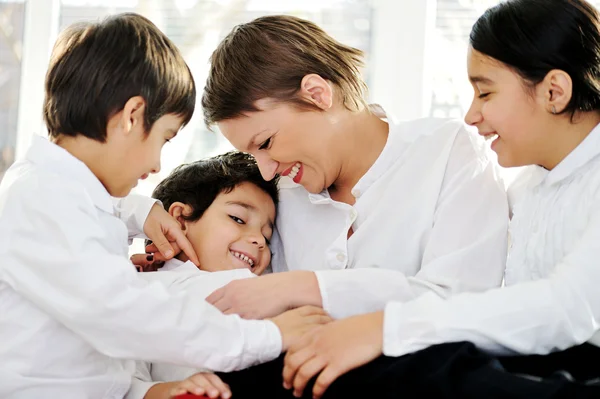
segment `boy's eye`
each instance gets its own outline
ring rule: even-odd
[[[490,93],[482,93],[480,94],[479,94],[478,98],[481,99],[483,99],[487,97]]]
[[[228,216],[237,223],[240,224],[245,224],[245,223],[241,218],[231,215]]]
[[[269,138],[259,146],[259,150],[262,150],[270,148],[271,138]]]

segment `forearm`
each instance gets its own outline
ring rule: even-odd
[[[281,284],[282,295],[291,295],[290,302],[290,308],[295,308],[307,305],[323,307],[323,301],[317,278],[315,273],[311,271],[293,271],[288,273],[288,278],[286,284]]]

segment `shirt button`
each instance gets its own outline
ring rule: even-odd
[[[345,259],[345,255],[342,253],[338,253],[336,257],[338,261],[343,262]]]
[[[360,197],[361,193],[361,191],[357,189],[355,189],[351,191],[351,194],[356,198]]]

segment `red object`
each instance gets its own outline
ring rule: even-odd
[[[196,395],[188,393],[186,394],[179,395],[174,397],[174,399],[212,399],[207,396],[203,395]]]

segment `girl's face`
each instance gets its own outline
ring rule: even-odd
[[[549,131],[552,127],[553,116],[548,109],[548,89],[545,81],[532,88],[527,87],[523,79],[511,69],[500,62],[469,47],[467,65],[469,79],[474,89],[474,95],[471,106],[465,117],[465,122],[476,127],[481,135],[493,141],[491,147],[496,152],[500,166],[511,167],[533,164],[544,165],[546,161],[543,147],[547,145]]]

